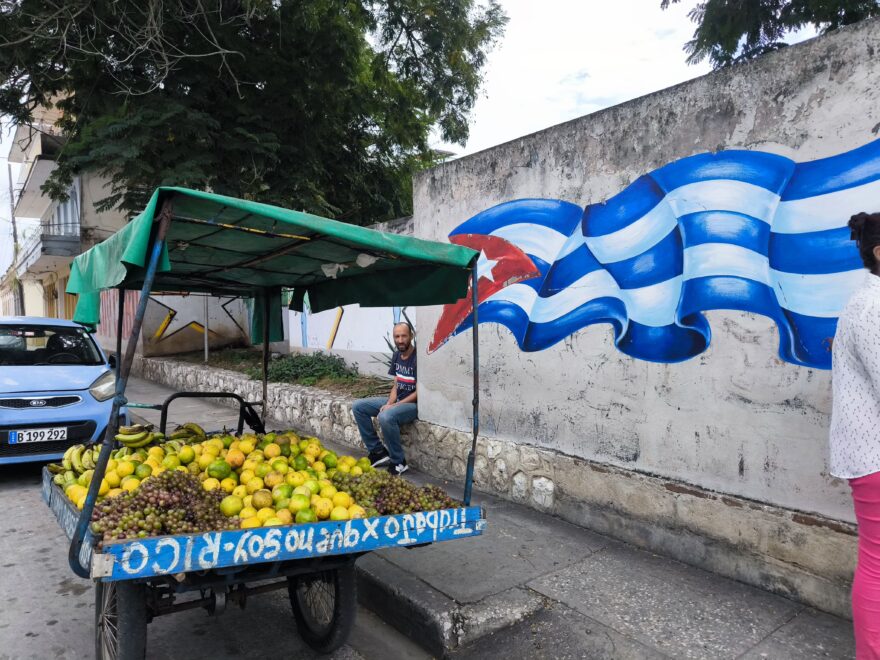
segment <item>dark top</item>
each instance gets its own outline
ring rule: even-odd
[[[401,400],[412,393],[416,390],[416,352],[414,349],[408,359],[403,359],[399,351],[393,353],[391,365],[389,369],[388,374],[397,378],[397,401]]]

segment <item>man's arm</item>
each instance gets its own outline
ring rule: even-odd
[[[397,379],[395,376],[390,394],[389,395],[387,403],[380,408],[380,412],[396,404],[397,402]]]

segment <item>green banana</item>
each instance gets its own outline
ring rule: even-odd
[[[94,463],[97,464],[102,448],[102,444],[95,444],[92,449],[92,458]]]
[[[182,427],[178,427],[169,437],[169,439],[174,440],[183,440],[185,441],[192,438],[193,434],[190,430]]]
[[[146,431],[142,431],[136,434],[116,434],[115,439],[124,445],[131,447],[145,438],[150,437],[150,434]]]
[[[53,483],[54,483],[59,486],[63,486],[65,484],[64,475],[63,473],[58,473],[60,474],[55,474],[53,478]]]
[[[206,433],[202,427],[197,424],[189,422],[185,424],[184,423],[183,428],[190,430],[192,434],[198,437],[202,440],[207,439]]]
[[[122,435],[137,435],[147,430],[143,425],[139,424],[128,426],[119,426],[118,433]]]
[[[76,473],[72,470],[68,470],[63,475],[65,484],[70,483],[76,481],[77,477]]]
[[[129,455],[130,451],[129,447],[124,446],[122,447],[116,451],[116,457],[117,459],[122,458]]]
[[[61,465],[53,463],[50,463],[46,466],[49,472],[54,475],[58,475],[64,473],[64,467]]]
[[[152,442],[152,434],[144,432],[141,436],[135,436],[135,439],[131,439],[124,441],[122,441],[126,448],[131,449],[136,449],[144,447],[148,445]],[[116,439],[120,439],[118,435]]]
[[[173,440],[169,440],[171,441],[165,442],[162,446],[166,451],[170,449],[175,452],[179,452],[182,447],[179,441]]]
[[[84,446],[80,444],[75,446],[71,454],[70,458],[73,468],[76,473],[80,474],[85,471],[82,461],[82,453],[84,449]]]

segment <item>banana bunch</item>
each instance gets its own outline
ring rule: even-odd
[[[168,436],[170,440],[180,441],[184,443],[198,443],[206,440],[207,436],[205,430],[197,424],[190,422],[176,428],[175,431]]]
[[[114,438],[125,447],[131,449],[137,449],[160,441],[164,439],[164,435],[160,433],[151,431],[151,427],[138,424],[130,426],[121,426]]]
[[[47,464],[47,469],[54,475],[53,479],[57,484],[61,485],[77,479],[81,475],[95,469],[102,445],[98,444],[88,447],[79,443],[68,448],[65,453],[60,464],[53,463]]]

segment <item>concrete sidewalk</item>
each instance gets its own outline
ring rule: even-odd
[[[851,623],[778,596],[638,549],[513,503],[477,494],[474,501],[486,509],[489,524],[483,536],[414,549],[398,548],[371,553],[358,560],[360,602],[436,655],[460,658],[508,657],[519,658],[853,658]],[[193,421],[209,429],[235,426],[236,411],[204,400],[188,400],[173,404],[169,417],[174,423]],[[134,402],[162,402],[173,390],[139,379],[131,379],[127,395]],[[457,498],[463,485],[438,482]],[[411,470],[406,477],[417,483],[434,481]],[[158,423],[158,411],[135,411],[147,420]]]

